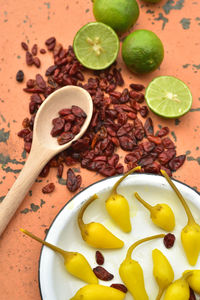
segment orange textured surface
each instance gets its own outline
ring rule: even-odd
[[[17,133],[21,128],[21,123],[25,116],[29,115],[28,110],[29,96],[23,92],[24,83],[17,83],[15,78],[18,70],[22,69],[25,74],[25,79],[33,78],[39,71],[34,66],[28,67],[25,62],[25,53],[20,44],[23,40],[31,46],[36,42],[40,48],[45,48],[44,41],[51,36],[55,36],[59,42],[66,46],[72,44],[73,38],[78,29],[86,23],[94,20],[92,12],[92,2],[88,0],[65,1],[61,0],[42,1],[38,0],[21,1],[1,0],[0,23],[0,159],[0,202],[1,202],[16,178],[25,161],[23,149],[23,141],[17,137]],[[127,71],[119,56],[118,61],[123,70],[123,75],[127,86],[132,82],[147,85],[154,77],[162,75],[172,75],[181,79],[190,87],[193,97],[193,104],[190,112],[178,120],[164,120],[150,113],[155,125],[170,126],[170,137],[175,141],[177,148],[177,154],[187,154],[186,163],[174,174],[175,178],[199,190],[200,153],[199,148],[200,105],[199,82],[200,62],[199,58],[200,48],[199,36],[200,24],[200,1],[172,0],[163,0],[157,5],[147,5],[143,1],[138,0],[140,8],[140,16],[134,29],[148,29],[154,31],[161,39],[165,48],[165,58],[159,70],[144,76],[136,76]],[[40,182],[35,183],[0,240],[0,283],[0,300],[39,300],[40,296],[38,284],[38,261],[41,248],[39,244],[23,236],[19,229],[21,227],[28,229],[43,238],[52,221],[58,212],[73,195],[67,191],[66,187],[57,183],[56,170],[52,169],[49,175]],[[81,170],[83,188],[103,177],[85,170]],[[43,74],[48,66],[52,64],[52,56],[50,52],[44,55],[39,54],[42,64],[39,72]],[[54,193],[47,195],[42,194],[41,189],[46,183],[53,181],[57,185]]]

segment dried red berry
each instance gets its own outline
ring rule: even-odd
[[[28,51],[26,53],[26,61],[27,65],[33,65],[33,63],[34,63],[32,54]]]
[[[93,271],[97,277],[98,278],[101,280],[105,281],[109,281],[113,279],[114,277],[115,276],[110,273],[104,268],[100,266],[95,267],[97,268],[93,268]]]
[[[163,241],[166,248],[168,248],[168,249],[173,247],[175,240],[175,235],[170,233],[166,234]]]
[[[19,70],[16,75],[16,80],[19,82],[23,82],[24,78],[24,74],[22,70]]]
[[[177,156],[170,161],[169,164],[169,168],[173,171],[175,171],[182,166],[186,158],[186,155],[179,155],[181,156]]]
[[[35,55],[33,56],[37,55],[38,48],[37,44],[34,44],[31,50],[32,55]]]
[[[42,48],[41,50],[40,48],[40,53],[43,54],[47,53],[46,52],[46,50]]]
[[[129,85],[131,89],[132,89],[136,91],[142,91],[144,89],[144,85],[140,84],[133,84],[133,83]]]
[[[47,176],[49,173],[50,167],[48,163],[43,169],[40,174],[39,176],[42,177],[47,177]]]
[[[73,139],[74,138],[74,134],[71,132],[63,132],[57,139],[59,145],[62,145],[67,143]]]
[[[55,37],[50,37],[50,38],[46,40],[45,44],[48,46],[56,41]]]
[[[30,133],[30,130],[27,128],[23,129],[22,130],[18,132],[18,136],[22,138],[23,138]]]
[[[103,255],[100,251],[96,251],[96,261],[98,265],[103,265],[104,263],[104,259]]]
[[[190,296],[189,300],[196,300],[196,297],[194,292],[190,287]]]
[[[25,42],[21,42],[21,44],[22,48],[26,51],[28,51],[28,46]]]
[[[44,194],[51,193],[54,191],[55,187],[54,183],[50,183],[48,184],[42,188],[42,191]]]
[[[34,65],[38,68],[40,68],[41,63],[39,58],[38,57],[34,57],[33,60]]]
[[[157,135],[160,137],[162,137],[168,134],[169,132],[169,128],[168,127],[164,127],[159,130]]]
[[[40,74],[36,74],[36,84],[37,84],[39,88],[44,89],[46,88],[46,83],[42,76]]]
[[[64,166],[62,163],[60,163],[57,170],[57,176],[58,178],[62,178],[62,177]]]
[[[68,189],[70,190],[68,191],[74,192],[80,187],[81,181],[81,176],[79,175],[76,176],[74,172],[70,167],[67,172],[67,180],[66,184]]]
[[[127,293],[128,291],[128,290],[125,285],[121,284],[112,284],[111,287],[119,290],[123,292],[123,293]]]

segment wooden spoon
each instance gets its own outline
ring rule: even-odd
[[[51,158],[60,152],[68,148],[72,143],[83,135],[87,128],[91,120],[93,111],[93,103],[91,97],[87,91],[77,86],[67,86],[59,89],[50,95],[47,98],[40,107],[36,115],[33,132],[33,139],[31,151],[25,164],[17,179],[0,206],[0,235],[1,235],[11,219],[24,198],[43,168]],[[87,115],[87,117],[79,133],[69,142],[63,145],[59,145],[56,138],[53,138],[50,133],[52,128],[52,120],[58,116],[58,111],[64,108],[71,108],[72,105],[76,105],[83,109]]]

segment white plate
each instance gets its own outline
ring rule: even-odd
[[[95,255],[96,249],[89,247],[82,239],[77,223],[77,215],[83,203],[91,196],[95,193],[100,197],[89,206],[84,215],[84,221],[87,223],[94,221],[102,223],[118,237],[125,241],[125,246],[119,250],[100,250],[103,254],[105,258],[104,267],[114,275],[114,279],[108,282],[100,281],[100,284],[107,285],[114,283],[122,283],[119,276],[118,271],[119,266],[125,257],[126,252],[128,248],[132,243],[141,238],[160,233],[164,233],[164,231],[153,225],[148,212],[135,198],[132,194],[136,191],[147,201],[151,204],[164,203],[168,203],[173,210],[176,218],[176,226],[174,232],[176,239],[174,247],[170,249],[166,249],[161,239],[150,241],[139,246],[133,251],[132,258],[138,260],[142,267],[144,272],[146,290],[149,296],[149,300],[154,300],[158,291],[157,285],[152,275],[152,250],[156,248],[160,249],[167,257],[173,267],[176,279],[181,276],[182,272],[187,269],[192,269],[187,261],[180,242],[180,231],[186,225],[187,219],[185,212],[177,196],[166,181],[164,177],[156,175],[146,174],[134,174],[129,176],[122,182],[118,188],[118,192],[125,196],[129,202],[131,213],[132,230],[130,234],[125,234],[114,225],[110,219],[105,208],[105,200],[114,184],[120,177],[119,176],[108,178],[93,184],[79,193],[69,202],[64,207],[55,218],[51,226],[47,235],[46,240],[68,251],[76,251],[82,253],[87,259],[93,268],[97,265],[95,261]],[[42,249],[39,265],[39,281],[42,300],[67,300],[71,298],[79,288],[85,285],[83,282],[75,278],[65,270],[62,257],[55,253],[51,250],[44,246]],[[197,222],[200,223],[200,196],[196,191],[184,184],[174,180],[174,182],[185,198]],[[200,257],[197,263],[193,269],[200,269]],[[132,300],[131,296],[128,292],[125,300]]]

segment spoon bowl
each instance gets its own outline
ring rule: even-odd
[[[53,93],[48,96],[48,97],[43,103],[37,113],[34,124],[33,137],[33,145],[34,147],[34,142],[38,140],[40,144],[45,148],[50,149],[56,154],[64,150],[69,147],[74,141],[78,139],[83,135],[87,128],[91,120],[93,111],[93,103],[90,95],[87,91],[82,88],[75,86],[66,86],[57,90]],[[72,105],[76,105],[83,109],[87,116],[83,125],[79,133],[75,136],[73,140],[63,145],[59,145],[56,138],[51,136],[52,122],[54,118],[58,117],[58,113],[61,109],[66,108],[71,108]]]
[[[80,87],[74,86],[67,86],[57,90],[46,98],[38,110],[34,123],[32,147],[27,160],[17,179],[0,205],[0,235],[2,234],[11,219],[32,185],[44,167],[52,157],[71,146],[72,143],[78,139],[84,134],[90,123],[93,112],[93,103],[90,95],[87,91]],[[87,116],[83,125],[79,133],[69,142],[63,145],[59,145],[56,138],[51,136],[52,120],[57,117],[60,110],[64,108],[71,108],[73,105],[79,106],[85,112]]]

